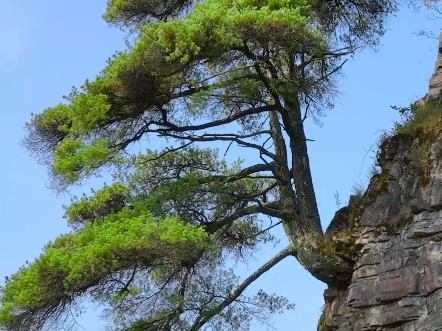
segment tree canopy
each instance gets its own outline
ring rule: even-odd
[[[108,169],[114,178],[111,184],[75,200],[66,209],[65,217],[73,230],[48,244],[41,255],[9,278],[1,293],[0,326],[6,330],[40,330],[51,323],[63,322],[81,299],[86,297],[103,305],[114,329],[124,331],[174,330],[195,331],[209,327],[213,330],[247,330],[253,318],[263,323],[273,314],[294,307],[286,298],[261,291],[251,296],[244,291],[252,282],[287,256],[293,256],[316,278],[331,285],[346,286],[350,279],[354,261],[339,253],[323,234],[310,171],[304,122],[308,118],[317,119],[333,105],[336,78],[346,58],[360,48],[376,45],[390,15],[398,10],[398,2],[383,0],[370,1],[246,0],[109,0],[103,18],[109,23],[136,35],[136,41],[110,58],[106,66],[95,79],[73,89],[64,102],[33,116],[26,126],[27,134],[23,144],[40,162],[48,166],[54,188],[60,192]],[[291,244],[241,282],[225,264],[230,259],[245,261],[264,244],[277,241],[268,230],[281,224]],[[255,151],[257,163],[245,167],[241,159],[229,165],[210,144],[221,141]],[[132,143],[154,136],[171,142],[169,148],[131,153]]]

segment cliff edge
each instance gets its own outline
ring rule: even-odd
[[[351,247],[355,265],[351,283],[347,288],[328,288],[324,293],[325,306],[318,325],[318,331],[433,331],[442,330],[442,108],[439,101],[442,94],[442,37],[441,33],[435,71],[431,78],[427,95],[404,112],[408,114],[408,119],[396,127],[392,136],[384,138],[378,153],[378,163],[382,172],[373,176],[365,194],[351,197],[349,205],[338,211],[326,232],[337,242],[347,243],[341,249]]]

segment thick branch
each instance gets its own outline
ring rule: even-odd
[[[298,67],[297,69],[300,70],[304,70],[307,66],[316,61],[325,59],[328,57],[337,58],[335,57],[340,57],[352,54],[354,53],[354,50],[344,51],[342,51],[342,50],[338,50],[334,52],[325,52],[318,54],[316,54],[308,58],[308,60],[304,60]],[[348,49],[349,48],[344,48],[344,49]]]
[[[199,316],[189,330],[190,331],[197,331],[201,329],[211,318],[218,314],[237,299],[247,288],[250,285],[255,281],[263,274],[287,257],[294,254],[294,250],[292,246],[288,246],[288,247],[280,252],[270,260],[258,269],[251,275],[247,278],[244,281],[233,293],[220,304],[213,308],[208,311],[205,311],[201,314]]]
[[[185,97],[191,96],[202,91],[205,91],[216,88],[221,88],[224,86],[239,80],[250,79],[259,80],[259,77],[257,75],[249,74],[238,77],[224,81],[218,82],[213,84],[196,87],[191,87],[183,91],[178,92],[171,95],[170,99],[173,100]],[[215,78],[227,73],[223,72],[217,74],[210,77],[207,77],[203,80],[197,83],[196,85],[202,84],[211,79]],[[242,67],[235,70],[227,71],[230,72],[245,69],[248,67]]]
[[[261,154],[265,155],[274,160],[275,155],[267,150],[263,147],[259,145],[247,142],[238,138],[222,136],[213,135],[189,136],[183,136],[175,134],[169,133],[163,133],[161,128],[160,132],[156,130],[154,131],[150,130],[147,132],[158,132],[160,136],[164,136],[181,140],[185,140],[193,142],[202,142],[225,141],[232,141],[243,147],[253,148],[259,150]]]
[[[338,66],[329,72],[324,74],[319,78],[311,84],[313,86],[317,84],[321,81],[325,80],[326,82],[329,78],[329,77],[338,72],[348,60],[349,59],[346,59]]]
[[[175,132],[197,131],[220,126],[231,123],[242,118],[247,116],[259,114],[265,112],[276,109],[276,105],[266,105],[266,106],[251,108],[219,120],[217,120],[199,125],[178,126],[168,121],[167,118],[163,118],[163,122],[153,121],[149,121],[147,124],[157,125],[161,127],[161,131],[165,133],[170,131]]]
[[[288,156],[284,138],[282,132],[281,127],[279,123],[278,112],[270,112],[270,120],[271,134],[272,138],[275,148],[275,161],[274,174],[278,179],[281,185],[290,185],[291,174],[287,165],[288,160]]]
[[[231,182],[236,181],[240,179],[245,178],[253,174],[260,172],[266,171],[270,171],[274,168],[274,163],[272,161],[271,163],[263,164],[258,164],[251,166],[248,167],[241,170],[237,173],[232,175],[224,176],[226,175],[216,175],[203,179],[209,181],[217,180],[221,179],[226,181],[227,182]]]
[[[289,136],[292,163],[291,174],[293,178],[299,205],[299,207],[303,212],[308,221],[310,227],[320,233],[322,232],[319,215],[310,167],[306,140],[299,103],[296,96],[292,96],[286,103],[287,110],[282,112],[282,119]]]
[[[220,221],[211,222],[204,225],[206,232],[213,233],[222,228],[226,226],[230,226],[233,222],[241,217],[258,214],[259,213],[272,217],[281,218],[283,214],[280,210],[278,201],[263,203],[257,204],[240,209]]]

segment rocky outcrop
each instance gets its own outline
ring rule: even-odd
[[[435,70],[429,82],[429,91],[424,98],[425,102],[426,101],[439,98],[442,94],[442,33],[440,33],[439,38],[439,42],[438,53],[435,68]]]
[[[324,293],[325,307],[317,328],[321,331],[442,331],[442,119],[440,119],[434,131],[429,134],[422,129],[413,133],[396,135],[385,140],[380,148],[378,162],[383,172],[373,177],[365,194],[357,199],[353,197],[349,206],[338,211],[327,232],[335,239],[340,238],[351,237],[353,246],[357,248],[354,271],[350,285],[346,288],[328,288]],[[442,56],[439,52],[435,73],[430,81],[430,90],[425,100],[439,98],[442,92]],[[416,153],[422,159],[423,163],[416,162]]]
[[[432,144],[431,155],[432,168],[428,180],[422,182],[422,173],[412,165],[408,151],[419,142],[417,137],[403,136],[393,138],[384,143],[382,165],[384,175],[375,176],[361,201],[366,205],[356,220],[359,231],[355,243],[361,247],[350,286],[344,289],[330,288],[324,292],[325,308],[317,330],[323,331],[379,331],[383,330],[406,331],[431,331],[442,330],[442,154],[442,138]]]

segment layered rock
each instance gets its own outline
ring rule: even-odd
[[[442,331],[442,115],[430,132],[420,129],[413,133],[396,135],[385,140],[381,146],[378,161],[383,172],[373,177],[367,190],[362,197],[352,197],[348,206],[338,211],[327,232],[336,240],[349,239],[354,251],[355,265],[351,283],[347,288],[329,288],[324,292],[325,307],[317,328],[322,331]],[[442,33],[440,39],[440,47],[435,72],[430,81],[430,90],[423,100],[439,99],[442,94]],[[416,162],[416,153],[421,160]]]
[[[357,216],[357,238],[355,244],[359,246],[359,256],[356,262],[351,284],[345,289],[329,288],[324,292],[325,308],[318,327],[322,331],[379,331],[383,330],[406,331],[431,331],[442,330],[442,143],[442,138],[433,143],[431,150],[432,167],[427,179],[422,181],[423,174],[411,164],[409,152],[414,144],[419,144],[419,139],[411,136],[399,136],[391,139],[382,145],[383,153],[381,161],[383,173],[374,177],[367,191],[360,202],[365,205],[361,214]]]

